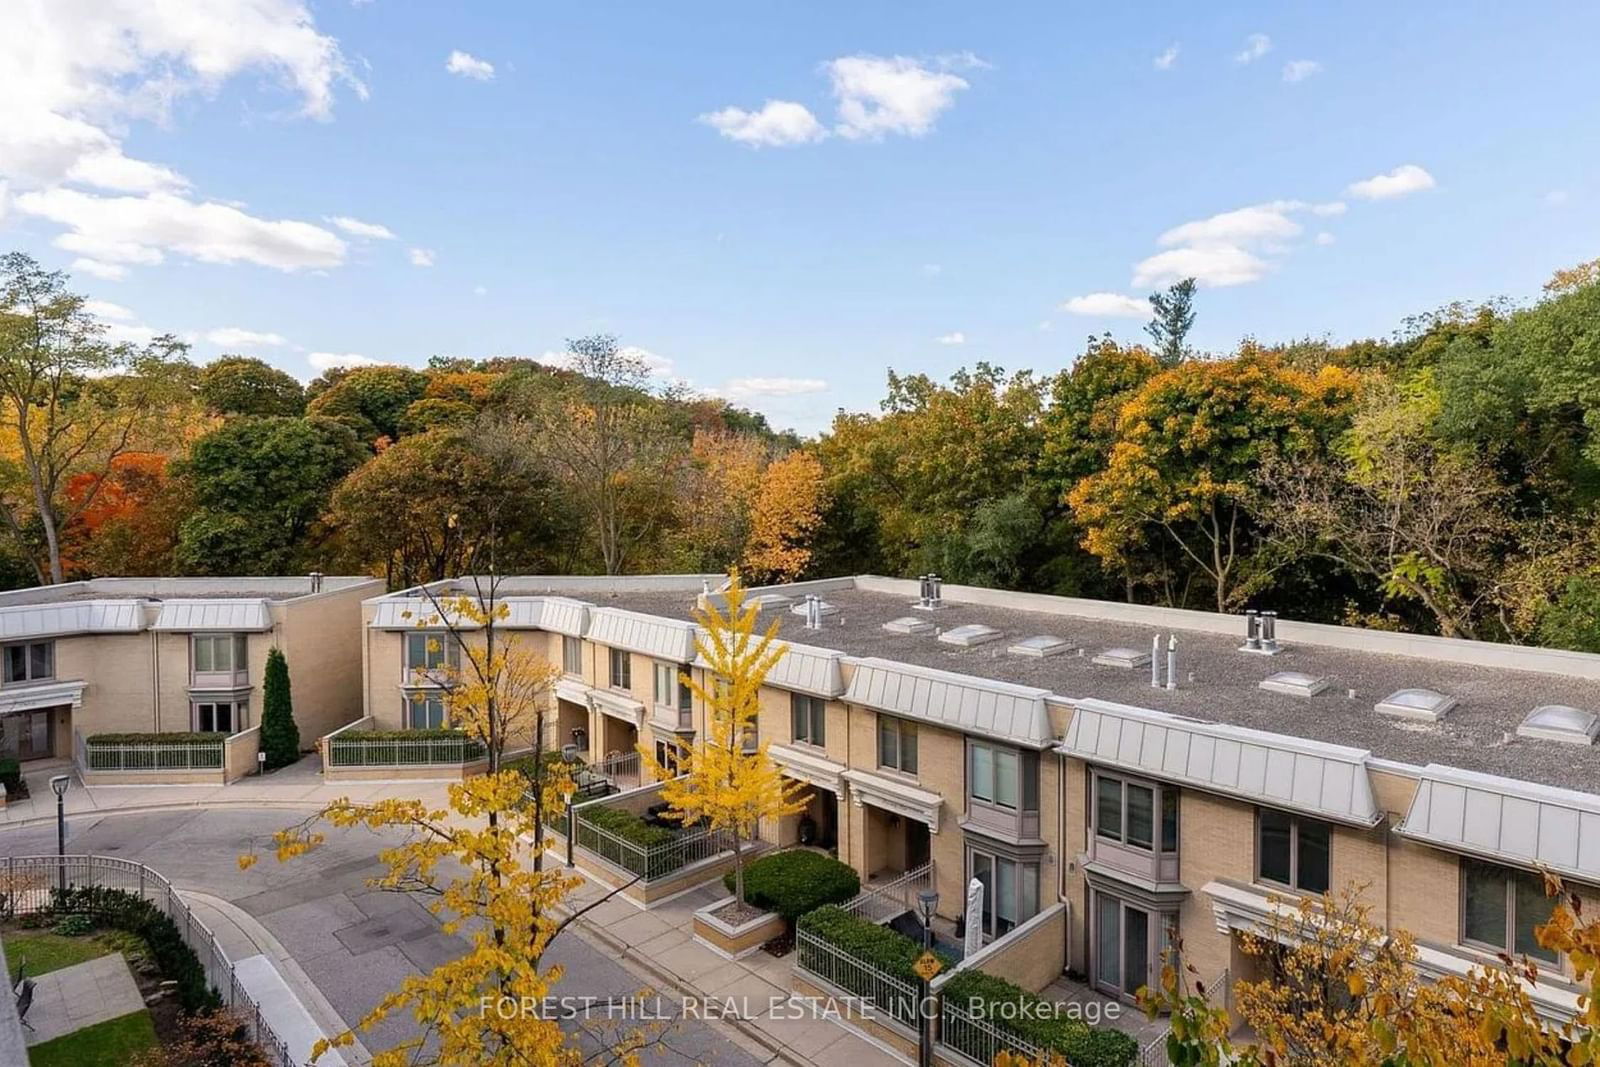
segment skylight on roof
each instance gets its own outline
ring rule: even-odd
[[[1587,745],[1593,744],[1600,733],[1600,713],[1565,705],[1545,705],[1536,708],[1526,716],[1516,731],[1518,736],[1528,738],[1550,740]]]
[[[1458,703],[1453,697],[1425,688],[1407,688],[1395,692],[1375,706],[1375,710],[1381,714],[1428,722],[1441,721]]]
[[[999,639],[1002,635],[998,629],[981,624],[968,624],[953,628],[940,634],[937,639],[942,643],[964,647],[971,647],[987,643]]]
[[[1124,647],[1115,647],[1104,651],[1093,658],[1093,663],[1100,665],[1128,669],[1146,666],[1150,663],[1150,652]]]
[[[829,616],[837,614],[839,610],[838,606],[826,601],[820,600],[817,603],[821,616]],[[806,615],[806,602],[802,601],[795,603],[790,609],[791,613],[802,616]]]
[[[1010,646],[1007,650],[1010,654],[1022,656],[1042,658],[1062,654],[1073,650],[1075,646],[1066,639],[1051,635],[1037,635],[1025,639]]]
[[[883,629],[891,633],[910,635],[916,635],[932,633],[935,628],[934,624],[927,619],[912,617],[900,617],[883,624]]]
[[[752,602],[756,604],[759,610],[780,609],[792,606],[795,602],[792,597],[776,593],[767,593],[750,598]]]
[[[1259,689],[1300,697],[1313,697],[1326,689],[1328,685],[1327,679],[1293,671],[1281,671],[1270,675],[1259,684]]]

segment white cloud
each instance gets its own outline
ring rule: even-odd
[[[1297,201],[1274,201],[1218,214],[1205,219],[1186,223],[1168,230],[1159,236],[1158,242],[1161,246],[1236,244],[1264,241],[1280,241],[1295,237],[1301,230],[1301,226],[1290,217],[1290,213],[1303,209],[1305,205]]]
[[[1043,320],[1038,323],[1037,329],[1041,332],[1049,332],[1053,330],[1053,322],[1050,320]]]
[[[326,220],[339,229],[353,236],[372,239],[393,240],[396,236],[390,229],[380,224],[367,222],[347,216],[332,216]]]
[[[446,61],[445,68],[449,73],[476,80],[483,81],[491,80],[495,74],[495,68],[493,64],[460,50],[452,50]]]
[[[1296,83],[1304,80],[1322,71],[1323,67],[1320,62],[1312,60],[1295,60],[1285,64],[1282,73],[1283,81],[1290,83]]]
[[[383,361],[372,359],[363,355],[350,353],[312,352],[307,357],[309,364],[318,371],[324,371],[335,368],[352,368],[383,365]]]
[[[1315,243],[1320,246],[1326,246],[1334,244],[1337,241],[1335,235],[1326,231],[1322,231],[1317,234],[1315,238]]]
[[[126,277],[129,270],[125,267],[85,257],[81,257],[72,261],[69,269],[105,280],[112,281],[121,280]]]
[[[278,347],[287,344],[287,339],[276,333],[254,331],[237,327],[223,327],[207,331],[204,335],[204,339],[213,344],[228,348],[252,349],[262,347]]]
[[[746,400],[759,397],[786,397],[824,392],[829,388],[826,380],[811,378],[765,377],[729,379],[720,389],[713,391],[732,400]]]
[[[1149,318],[1151,311],[1147,301],[1113,292],[1098,292],[1070,298],[1060,306],[1061,310],[1078,315],[1106,317],[1128,317]]]
[[[408,258],[411,265],[418,267],[433,267],[435,260],[435,253],[431,250],[413,246],[408,253]]]
[[[1203,286],[1222,287],[1257,281],[1269,271],[1269,264],[1244,249],[1231,245],[1178,248],[1159,253],[1136,264],[1132,285],[1140,287],[1151,287],[1168,284],[1191,277]]]
[[[1347,205],[1342,201],[1333,201],[1314,205],[1311,209],[1314,215],[1327,217],[1341,216],[1347,212]]]
[[[620,354],[638,359],[643,365],[648,375],[663,380],[672,379],[674,364],[671,359],[637,346],[621,346],[618,350]],[[563,351],[547,350],[541,354],[530,358],[544,365],[566,369],[571,367],[573,362],[571,353]]]
[[[735,107],[728,107],[699,116],[698,121],[715,128],[725,137],[738,142],[755,146],[785,146],[814,142],[827,137],[827,131],[805,106],[791,101],[768,100],[759,111],[748,111]]]
[[[922,265],[921,270],[924,275],[931,277],[940,275],[942,272],[942,265],[935,263],[926,263]]]
[[[487,295],[488,290],[484,285],[479,285],[474,287],[472,291],[475,296],[481,297]]]
[[[953,104],[955,94],[969,86],[966,80],[946,70],[933,70],[912,58],[859,55],[835,59],[826,65],[839,112],[835,132],[851,140],[878,140],[890,132],[919,138],[932,130],[937,117]]]
[[[1164,71],[1172,69],[1175,64],[1180,52],[1180,44],[1174,43],[1168,47],[1153,60],[1153,66],[1158,70]]]
[[[135,315],[129,308],[107,301],[91,299],[84,301],[83,310],[97,319],[128,322],[136,319]]]
[[[150,327],[136,323],[106,323],[104,331],[104,338],[114,344],[145,345],[157,337],[157,331]]]
[[[1566,204],[1569,198],[1569,193],[1563,189],[1555,189],[1546,193],[1543,198],[1543,202],[1549,206],[1560,206]]]
[[[954,331],[935,338],[936,343],[948,346],[956,346],[964,344],[966,340],[964,333],[960,331]]]
[[[70,231],[54,239],[57,246],[97,262],[122,265],[161,263],[169,250],[208,263],[248,262],[287,271],[336,266],[344,261],[347,245],[331,231],[303,221],[261,219],[222,203],[194,201],[169,194],[106,197],[58,187],[47,191],[25,193],[15,199],[19,211],[63,224]]]
[[[1248,64],[1266,55],[1272,48],[1272,43],[1270,37],[1261,33],[1254,33],[1247,37],[1244,49],[1234,56],[1234,62],[1242,64]]]
[[[1435,187],[1436,182],[1430,173],[1420,166],[1413,164],[1404,164],[1388,172],[1379,174],[1367,179],[1352,183],[1346,190],[1349,195],[1364,199],[1373,200],[1387,199],[1401,196]]]

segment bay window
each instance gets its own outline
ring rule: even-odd
[[[192,664],[194,675],[228,675],[235,679],[247,670],[247,634],[194,634],[192,638]]]
[[[445,631],[417,631],[405,633],[404,666],[408,682],[415,682],[418,675],[449,670],[460,670],[460,647],[454,636]]]

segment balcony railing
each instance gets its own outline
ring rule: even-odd
[[[686,866],[718,856],[732,848],[732,834],[725,830],[693,829],[678,834],[673,840],[650,846],[639,845],[585,820],[580,812],[576,819],[576,845],[611,864],[639,877],[646,885],[669,877]]]
[[[483,743],[460,732],[405,731],[380,733],[351,730],[327,738],[329,767],[389,767],[456,766],[485,759],[488,753]]]
[[[222,770],[225,764],[224,747],[227,735],[219,733],[212,735],[173,734],[169,739],[157,734],[140,737],[125,735],[118,737],[76,737],[77,762],[84,770],[94,772],[133,772]]]
[[[907,912],[915,912],[918,893],[933,888],[933,863],[931,861],[887,882],[867,886],[854,898],[842,906],[845,911],[875,923],[885,923]]]

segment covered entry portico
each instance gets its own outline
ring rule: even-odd
[[[0,688],[0,758],[11,758],[24,761],[70,756],[72,749],[72,711],[82,706],[83,681],[71,681]]]
[[[863,812],[860,872],[868,879],[898,876],[927,864],[931,858],[931,835],[938,832],[943,799],[941,795],[883,775],[859,770],[846,770],[843,777],[849,786],[854,806]]]

